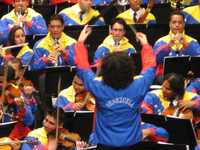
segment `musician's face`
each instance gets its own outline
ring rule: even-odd
[[[58,20],[52,20],[49,25],[49,31],[52,37],[52,38],[57,39],[59,39],[61,37],[61,33],[62,33],[64,29],[64,25]]]
[[[80,0],[79,3],[80,7],[82,10],[83,11],[87,11],[91,8],[92,4],[92,0]]]
[[[56,119],[53,117],[49,115],[47,115],[43,121],[43,126],[45,130],[49,133],[50,132],[55,131],[56,127]]]
[[[18,31],[17,29],[14,36],[16,37],[14,37],[15,41],[15,44],[21,44],[25,43],[25,35],[23,30],[22,29],[18,29]]]
[[[162,91],[163,95],[167,100],[171,100],[175,98],[175,93],[171,90],[170,85],[171,84],[167,81],[169,80],[165,80],[162,85]]]
[[[25,11],[27,8],[29,4],[29,1],[27,0],[14,0],[13,6],[16,12],[21,11],[19,10]]]
[[[113,24],[111,32],[111,34],[113,37],[114,41],[120,41],[123,37],[125,33],[124,26],[122,24],[116,23],[114,24]]]
[[[170,29],[173,34],[182,33],[183,33],[185,25],[183,17],[180,15],[173,15],[172,17],[171,15],[170,24],[169,22]]]
[[[139,10],[141,4],[141,0],[129,0],[130,4],[130,7],[135,11]]]
[[[84,85],[82,80],[77,77],[75,77],[73,81],[73,86],[76,92],[76,93],[83,92],[85,90]]]

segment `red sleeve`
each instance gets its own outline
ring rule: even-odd
[[[155,67],[156,65],[156,61],[155,57],[153,53],[152,47],[148,44],[144,44],[146,45],[143,45],[141,52],[142,62],[142,71],[144,71],[149,68],[151,67]]]
[[[75,45],[75,64],[76,64],[78,68],[83,69],[89,69],[90,67],[88,60],[88,51],[84,45],[84,43],[82,42],[77,42]]]

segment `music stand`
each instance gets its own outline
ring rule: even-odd
[[[93,114],[95,114],[91,111],[79,111],[75,112],[69,111],[70,112],[65,112],[64,117],[64,128],[65,128],[72,132],[78,133],[84,141],[88,141],[89,139],[89,135],[91,134],[93,125]]]
[[[0,123],[0,137],[8,137],[15,125],[16,125],[17,121],[11,121],[13,122]]]
[[[191,56],[183,56],[173,57],[169,56],[164,58],[164,75],[168,74],[169,73],[174,73],[181,74],[185,77],[187,77],[189,71],[191,71],[193,72],[195,77],[196,77],[200,76],[200,71],[199,67],[200,63],[200,57],[196,56],[197,57]]]
[[[147,123],[155,124],[156,125],[164,128],[168,131],[170,136],[169,141],[169,142],[177,144],[184,144],[188,145],[192,148],[197,145],[196,137],[192,122],[190,120],[184,119],[175,118],[163,116],[162,115],[146,114],[142,114],[142,120]]]

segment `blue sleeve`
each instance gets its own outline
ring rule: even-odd
[[[183,14],[185,18],[185,23],[188,24],[198,24],[200,23],[189,14],[187,12],[183,11]]]
[[[69,26],[76,25],[80,25],[78,23],[73,20],[63,13],[59,13],[59,15],[63,18],[64,22],[64,26]]]
[[[34,53],[32,53],[29,51],[27,52],[23,55],[20,57],[20,59],[23,65],[28,65],[31,61],[33,54]]]
[[[150,24],[156,24],[156,20],[151,20],[147,23]]]
[[[69,111],[73,110],[71,106],[73,106],[69,104],[71,103],[67,100],[68,99],[63,96],[58,96],[56,103],[56,106],[63,109],[65,111]]]
[[[136,83],[134,84],[141,85],[142,85],[140,89],[140,92],[139,93],[144,96],[149,89],[150,85],[153,83],[155,75],[155,68],[150,68],[146,70],[140,74],[142,77],[134,81]]]
[[[26,111],[25,115],[23,119],[24,124],[28,126],[32,125],[34,120],[34,116],[33,115],[30,107],[28,106],[25,107]]]
[[[103,20],[99,18],[95,23],[94,25],[97,26],[104,26],[105,24],[104,20]]]
[[[155,56],[156,56],[156,61],[157,65],[162,64],[164,59],[164,57],[169,55],[170,49],[166,48],[164,48],[162,47],[168,43],[162,42],[164,41],[159,41],[158,43],[157,41],[153,48]]]
[[[34,137],[29,137],[29,136],[25,138],[25,140],[34,142],[38,143],[37,142],[39,143],[37,145],[24,143],[21,147],[21,150],[29,150],[38,149],[39,150],[39,148],[43,148],[42,143],[41,145],[40,141],[36,140],[38,139]]]
[[[94,63],[102,58],[109,52],[108,48],[107,48],[103,46],[102,46],[98,48],[95,53],[94,58]]]
[[[39,16],[32,18],[32,24],[31,28],[28,29],[30,30],[32,34],[47,34],[48,32],[47,26],[45,21],[42,16],[39,15]]]
[[[186,90],[192,92],[199,94],[200,94],[200,78],[198,78],[192,81],[191,82],[189,86],[188,86]]]
[[[200,46],[198,42],[199,41],[194,41],[194,40],[190,42],[186,50],[186,54],[192,56],[196,56],[200,55]]]
[[[75,64],[74,61],[75,56],[74,52],[75,44],[71,44],[73,45],[68,46],[66,50],[68,51],[67,54],[68,52],[67,63],[69,65],[74,65]]]
[[[6,44],[8,40],[9,30],[8,26],[5,19],[4,20],[0,20],[0,44]]]
[[[146,96],[145,95],[144,100],[142,104],[142,111],[143,113],[154,114],[158,114],[160,115],[164,109],[159,99],[154,93],[148,92]]]

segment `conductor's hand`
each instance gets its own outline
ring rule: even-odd
[[[146,35],[140,32],[137,32],[136,34],[136,38],[140,41],[141,45],[149,44],[148,43],[148,41]]]
[[[85,25],[79,36],[78,41],[82,42],[86,42],[85,41],[92,31],[91,27],[90,27],[87,25]]]

